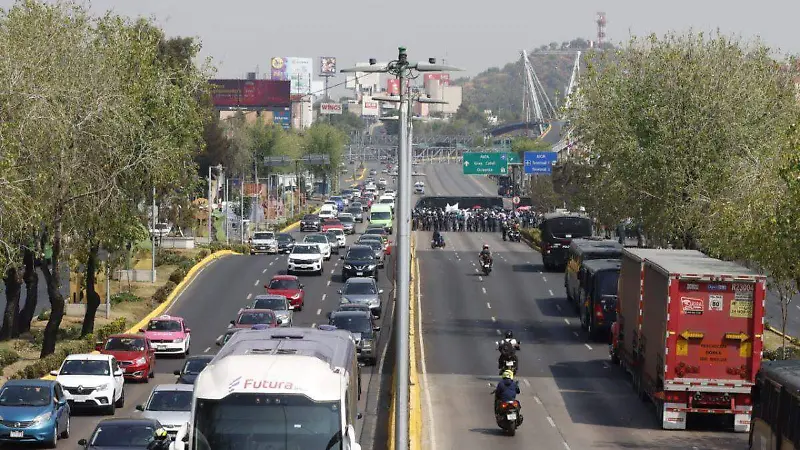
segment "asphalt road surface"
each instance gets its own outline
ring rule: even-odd
[[[426,449],[525,449],[538,448],[552,450],[629,449],[714,449],[737,450],[747,448],[747,435],[728,432],[718,418],[690,420],[688,431],[663,431],[657,423],[653,406],[638,399],[623,371],[609,362],[607,343],[588,341],[565,298],[563,273],[547,273],[542,266],[540,256],[523,243],[503,242],[499,233],[467,233],[445,232],[446,249],[434,250],[422,245],[417,248],[421,282],[421,337],[422,399]],[[521,342],[519,380],[522,393],[519,397],[525,419],[514,438],[503,435],[494,420],[492,386],[498,382],[495,342],[509,328]],[[487,178],[462,176],[460,165],[426,165],[428,195],[493,195],[496,189]],[[485,278],[477,273],[477,256],[484,242],[492,248],[495,263],[492,273]],[[430,233],[417,232],[417,242],[428,242]]]
[[[249,303],[253,296],[265,293],[264,285],[276,274],[285,273],[287,255],[226,256],[206,266],[166,313],[183,317],[192,330],[191,354],[212,354],[217,351],[216,340],[227,328],[229,321],[234,319],[239,309]],[[389,404],[381,387],[387,384],[390,374],[384,375],[382,369],[383,357],[376,366],[362,367],[362,382],[365,388],[358,408],[365,416],[356,426],[364,450],[385,449],[385,419]],[[294,314],[294,326],[314,326],[327,322],[326,313],[336,308],[339,298],[341,263],[336,254],[326,263],[324,276],[301,276],[306,292],[304,309]],[[182,368],[184,358],[165,357],[157,359],[155,379],[148,384],[125,382],[126,404],[116,411],[116,417],[136,417],[135,405],[145,403],[154,385],[175,382],[173,371]],[[394,266],[392,258],[387,258],[386,266],[380,275],[379,285],[383,290],[383,315],[380,320],[379,355],[385,355],[393,317],[393,282]],[[72,418],[70,438],[59,442],[58,449],[76,449],[78,439],[88,438],[98,422],[106,417],[75,412]],[[292,232],[296,239],[302,240],[304,233]],[[348,245],[358,238],[357,234],[348,238]],[[365,225],[358,224],[357,231],[363,231]]]

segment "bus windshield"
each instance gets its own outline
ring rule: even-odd
[[[197,399],[194,422],[194,450],[257,450],[267,448],[337,449],[342,450],[341,410],[338,402],[315,402],[302,395],[253,394],[235,393],[220,400],[204,399]]]
[[[387,211],[385,212],[376,211],[371,213],[371,217],[369,218],[373,221],[380,220],[390,220],[391,218],[391,213]]]

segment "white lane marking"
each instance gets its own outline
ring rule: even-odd
[[[603,365],[604,369],[606,369],[610,368],[610,365],[608,363],[604,362],[603,361]]]
[[[497,335],[501,335],[501,331],[498,329],[496,329],[496,333]]]
[[[312,323],[311,328],[315,328],[316,327],[316,323]]]
[[[211,347],[209,347],[205,349],[204,353],[208,353],[211,349]]]
[[[532,386],[531,385],[528,379],[523,379],[523,381],[526,385],[528,387]]]
[[[254,286],[258,286],[260,282],[261,281],[257,279],[254,284]]]
[[[492,322],[496,322],[496,317],[492,316],[491,318]]]
[[[481,276],[479,276],[479,281],[483,282],[481,281],[483,281],[483,277]]]
[[[568,325],[570,325],[570,323],[568,319],[566,318],[564,318],[565,323]]]
[[[544,275],[542,278],[544,282],[547,282],[547,279]]]
[[[323,302],[326,298],[327,294],[323,294],[321,299]]]
[[[800,305],[796,305],[797,308],[800,309]]]
[[[485,287],[482,287],[482,290],[483,294],[486,294],[487,292]]]
[[[554,420],[549,416],[545,417],[551,426],[552,427],[556,427]]]
[[[549,290],[549,292],[550,296],[554,296],[554,292],[551,290]]]
[[[491,305],[488,301],[486,304],[488,309],[491,309]]]
[[[566,441],[564,441],[563,444],[565,448],[565,450],[571,450],[570,446],[568,445]]]
[[[337,261],[334,265],[334,267],[337,267],[339,263]]]
[[[542,401],[540,400],[538,396],[534,396],[534,400],[535,400],[537,404],[542,405]]]
[[[558,304],[556,304],[556,306],[559,312],[563,311],[562,310],[561,306]]]
[[[584,344],[590,351],[594,349],[587,343]]]
[[[253,294],[252,293],[248,293],[247,297],[246,297],[248,300],[251,299]]]
[[[262,270],[262,274],[266,273],[267,269],[266,268]],[[272,263],[269,264],[272,265]]]
[[[332,268],[330,272],[332,274],[334,274],[334,270]]]
[[[573,331],[573,335],[577,337],[579,336],[579,333],[577,331]]]
[[[327,282],[327,286],[330,286],[331,282],[331,280],[328,280]]]
[[[320,309],[318,309],[316,313],[317,315],[321,315],[322,310]]]

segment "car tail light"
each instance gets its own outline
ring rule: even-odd
[[[595,314],[596,317],[602,319],[604,316],[603,308],[603,304],[601,302],[597,302],[594,306]]]

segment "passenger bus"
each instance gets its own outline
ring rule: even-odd
[[[756,384],[753,390],[753,409],[750,433],[750,450],[800,450],[800,361],[794,359],[788,361],[764,361],[756,380]]]
[[[184,427],[178,437],[184,448],[196,450],[287,448],[353,450],[360,450],[355,433],[355,422],[362,417],[357,411],[359,395],[359,369],[355,341],[349,332],[341,330],[330,331],[307,328],[244,330],[234,334],[196,379],[190,423]]]

